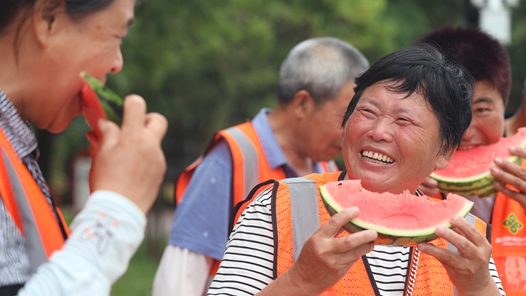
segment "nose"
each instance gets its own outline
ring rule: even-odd
[[[387,119],[378,119],[372,127],[369,133],[372,138],[376,141],[380,142],[381,141],[391,142],[393,138],[393,137],[389,122],[387,122]]]
[[[120,48],[119,49],[115,57],[115,59],[111,69],[110,72],[114,74],[119,72],[122,70],[123,64],[123,59],[122,54]]]
[[[462,136],[462,141],[468,141],[473,137],[474,133],[474,126],[472,121],[469,126]]]

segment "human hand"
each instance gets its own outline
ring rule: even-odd
[[[441,262],[448,274],[449,278],[457,289],[459,295],[501,295],[497,287],[489,272],[489,262],[492,250],[492,247],[486,239],[476,228],[463,218],[456,216],[450,221],[455,230],[440,226],[435,230],[438,236],[445,239],[457,248],[457,252],[451,250],[443,249],[431,244],[424,243],[418,244],[418,249],[422,252],[434,257]]]
[[[499,191],[518,202],[522,207],[526,214],[526,169],[522,168],[520,164],[515,164],[501,158],[495,158],[494,162],[496,166],[490,169],[492,175],[504,183],[504,184],[494,180],[493,186]],[[526,149],[521,147],[510,147],[509,150],[510,154],[518,156],[526,160]],[[512,185],[517,191],[511,189],[506,187],[506,184]]]
[[[375,231],[369,230],[359,232],[339,238],[335,237],[343,230],[343,226],[358,215],[359,210],[355,207],[351,207],[343,210],[335,215],[315,232],[305,243],[298,258],[286,273],[290,283],[299,286],[305,292],[304,295],[318,295],[332,286],[339,281],[357,260],[363,255],[372,251],[377,234]]]
[[[437,194],[441,193],[440,192],[437,186],[438,186],[438,182],[435,180],[429,177],[428,177],[419,185],[418,189],[424,193],[425,195],[430,197],[431,196]]]
[[[162,115],[155,113],[146,113],[146,103],[140,96],[130,95],[125,98],[122,126],[120,127],[111,121],[99,120],[99,126],[103,135],[94,165],[92,190],[109,190],[125,196],[133,202],[145,213],[147,212],[155,200],[166,169],[166,162],[161,146],[161,142],[167,130],[167,121]]]

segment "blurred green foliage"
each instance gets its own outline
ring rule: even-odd
[[[108,85],[122,96],[131,93],[142,95],[147,101],[149,111],[159,112],[168,118],[170,128],[162,144],[169,164],[166,180],[174,180],[180,172],[198,156],[216,131],[252,118],[261,107],[274,105],[276,84],[280,64],[290,49],[304,39],[320,36],[333,36],[348,41],[362,51],[372,63],[386,54],[410,45],[421,34],[444,25],[459,25],[472,26],[477,24],[477,13],[468,0],[419,1],[407,0],[228,0],[221,1],[203,0],[165,0],[147,1],[137,2],[135,21],[121,47],[126,65],[121,73],[109,76]],[[526,13],[524,3],[520,2],[519,7],[513,8],[513,43],[509,48],[513,69],[513,91],[509,110],[516,108],[526,71],[522,67],[526,62],[522,49],[526,47],[526,19],[520,17]],[[80,149],[88,149],[84,134],[87,127],[82,119],[76,119],[66,131],[55,138],[52,148],[52,169],[67,171],[69,158]]]

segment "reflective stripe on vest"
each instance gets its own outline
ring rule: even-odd
[[[0,180],[0,195],[9,213],[15,224],[24,238],[25,248],[29,258],[30,264],[30,274],[34,273],[39,265],[47,261],[51,254],[62,247],[65,239],[59,224],[63,221],[58,221],[47,200],[32,176],[13,149],[4,134],[0,131],[0,145],[1,149],[0,168],[2,177]],[[64,225],[66,233],[69,233],[66,226]]]
[[[312,217],[319,217],[318,204],[316,192],[316,184],[313,180],[305,178],[291,178],[280,181],[289,185],[292,212],[291,210],[293,233],[293,245],[294,249],[293,254],[293,260],[297,259],[306,240],[312,236],[320,226],[318,219]]]
[[[244,171],[238,173],[232,177],[234,177],[233,183],[241,182],[234,188],[243,188],[242,197],[236,197],[234,192],[234,201],[233,205],[242,200],[250,193],[251,189],[261,181],[265,181],[259,177],[259,158],[265,156],[260,156],[255,145],[246,134],[236,127],[232,127],[225,130],[224,133],[229,135],[222,135],[225,137],[231,136],[239,148],[243,159],[238,160],[234,160],[234,163],[239,162],[235,167],[242,166]]]
[[[290,267],[300,252],[304,242],[324,223],[330,218],[320,198],[317,187],[330,181],[337,181],[339,174],[314,174],[298,180],[290,179],[282,180],[278,187],[276,197],[276,209],[272,212],[276,214],[277,247],[275,254],[275,263],[276,269],[274,273],[276,277],[280,275]],[[450,281],[447,273],[440,262],[433,257],[420,253],[416,272],[414,288],[412,295],[456,295],[456,291]],[[341,280],[321,295],[374,295],[374,291],[364,264],[363,260],[358,260]],[[467,220],[485,235],[486,231],[485,222],[468,213]],[[430,243],[442,248],[448,248],[447,240],[437,239]],[[312,208],[316,208],[319,213],[317,219]],[[411,264],[408,268],[408,272],[414,268],[412,259]],[[288,206],[290,211],[283,210]],[[300,226],[299,223],[310,224]],[[291,217],[286,217],[287,213]],[[303,211],[307,210],[307,214]]]

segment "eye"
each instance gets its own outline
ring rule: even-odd
[[[364,113],[374,114],[374,113],[371,109],[365,108],[361,108],[360,111]]]
[[[407,125],[412,124],[412,121],[407,118],[404,117],[400,117],[396,119],[397,124],[402,125]]]
[[[476,108],[474,111],[474,113],[480,113],[478,114],[485,113],[491,111],[489,108],[479,107],[481,108]]]

